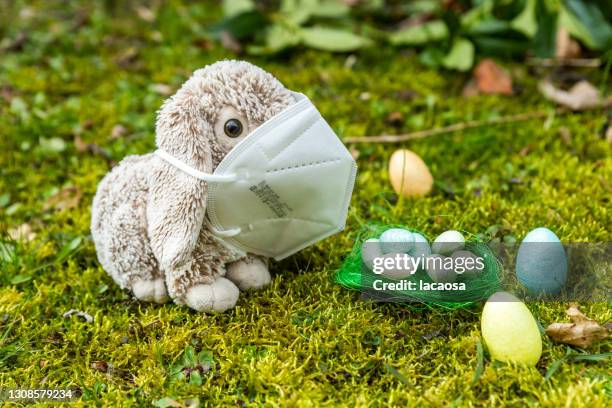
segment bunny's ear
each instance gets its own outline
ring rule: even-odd
[[[152,248],[162,270],[167,271],[176,268],[189,260],[198,238],[205,214],[205,206],[207,195],[207,183],[185,173],[159,157],[154,155],[149,176],[149,198],[147,209],[148,233]],[[156,137],[158,147],[185,163],[203,172],[212,173],[211,139],[213,135],[213,129],[207,117],[200,97],[183,88],[173,97],[166,102],[158,114]]]

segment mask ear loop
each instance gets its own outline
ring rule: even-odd
[[[188,165],[162,150],[160,148],[153,153],[156,155],[187,174],[204,181],[211,182],[230,182],[234,181],[238,178],[236,174],[224,175],[216,175],[202,172]],[[242,229],[238,227],[226,230],[219,230],[213,226],[206,217],[204,222],[209,230],[215,235],[222,238],[235,236],[241,233]]]
[[[237,174],[221,175],[206,173],[202,172],[190,166],[178,159],[163,150],[159,149],[154,152],[155,156],[156,155],[187,174],[192,176],[198,179],[209,182],[232,182],[238,179]]]

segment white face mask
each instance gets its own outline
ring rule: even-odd
[[[231,246],[247,252],[274,258],[279,261],[343,229],[354,184],[357,167],[351,155],[313,105],[304,94],[294,93],[297,102],[265,122],[239,143],[227,154],[212,174],[200,172],[161,150],[156,151],[157,155],[188,174],[209,183],[207,206],[209,228]]]

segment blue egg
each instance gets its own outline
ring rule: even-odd
[[[568,266],[567,257],[562,244],[558,237],[549,229],[540,227],[533,230],[528,233],[522,242],[518,250],[516,261],[516,272],[518,280],[526,287],[531,294],[538,295],[558,294],[566,283]]]
[[[424,236],[420,234],[415,232],[413,233],[414,241],[414,247],[410,250],[410,254],[414,257],[420,257],[425,258],[431,254],[431,248],[428,241]]]
[[[392,228],[383,232],[380,237],[380,245],[384,253],[407,253],[413,249],[415,239],[411,231],[399,228]]]

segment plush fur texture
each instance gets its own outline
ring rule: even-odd
[[[202,311],[223,311],[233,307],[238,299],[238,287],[243,290],[261,288],[271,281],[266,262],[227,247],[208,230],[205,223],[206,211],[207,183],[189,176],[152,153],[139,156],[127,156],[101,181],[93,201],[91,231],[100,263],[119,285],[132,291],[137,298],[147,301],[164,302],[170,297],[177,303]],[[156,126],[156,145],[199,171],[212,173],[228,152],[254,129],[295,101],[290,92],[270,74],[251,64],[239,61],[221,61],[196,71],[178,91],[164,103],[158,114]],[[224,133],[224,123],[231,118],[239,119],[245,128],[240,137],[231,138]]]

